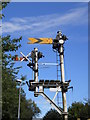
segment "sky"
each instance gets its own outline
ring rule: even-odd
[[[86,97],[87,100],[88,96],[88,3],[86,2],[49,2],[18,2],[11,2],[3,11],[5,17],[2,22],[2,28],[3,36],[9,34],[11,35],[11,38],[17,38],[21,36],[23,38],[21,42],[22,47],[17,51],[12,54],[16,54],[20,56],[21,51],[26,55],[30,52],[36,47],[43,53],[45,57],[39,60],[39,62],[51,62],[55,63],[56,61],[56,54],[53,50],[51,45],[42,45],[38,44],[34,45],[27,44],[28,40],[29,37],[33,37],[40,38],[40,37],[55,38],[58,30],[61,30],[63,34],[65,34],[68,38],[64,46],[65,52],[64,56],[65,72],[65,79],[67,80],[71,79],[71,83],[70,84],[74,89],[67,92],[67,103],[68,107],[73,103],[71,102],[78,101],[83,102]],[[43,117],[48,110],[50,110],[51,106],[46,101],[45,99],[40,96],[37,98],[34,97],[34,93],[29,91],[27,85],[26,85],[22,87],[24,89],[26,94],[26,98],[34,100],[37,105],[41,109],[41,113],[39,117]],[[46,80],[47,79],[52,80],[52,79],[56,80],[57,78],[56,70],[56,66],[47,67],[39,66],[39,80],[42,79]],[[22,75],[26,75],[28,80],[32,79],[32,70],[26,66],[28,62],[15,62],[15,66],[23,66],[18,75],[18,79]],[[48,91],[50,90],[45,90],[45,94],[46,92],[52,99],[55,93]]]

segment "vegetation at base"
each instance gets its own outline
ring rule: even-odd
[[[76,120],[77,118],[81,118],[81,120],[88,120],[86,119],[90,118],[90,102],[88,101],[84,102],[86,103],[78,102],[76,102],[72,103],[72,104],[68,109],[69,115],[69,119],[72,120],[73,117],[73,120]]]
[[[68,109],[68,120],[77,120],[77,118],[80,118],[80,120],[88,120],[86,119],[90,118],[90,102],[86,101],[85,103],[80,102],[76,102],[72,103],[72,104]],[[44,115],[43,120],[63,120],[62,116],[60,116],[60,115],[56,110],[52,110],[51,108],[51,110],[47,112],[45,116]]]
[[[55,110],[51,109],[51,110],[47,112],[45,116],[44,115],[43,120],[62,120],[62,116],[60,116],[60,114]]]

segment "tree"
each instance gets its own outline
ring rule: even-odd
[[[43,120],[62,120],[62,116],[60,116],[60,115],[56,110],[52,110],[51,108],[51,110],[47,112],[45,116],[44,115]]]
[[[27,119],[32,120],[32,117],[35,117],[39,115],[40,111],[40,110],[35,103],[35,102],[30,99],[26,101],[24,96],[23,98],[22,96],[21,101],[21,119],[24,119],[22,118],[29,120]]]
[[[77,120],[77,118],[80,118],[82,120],[88,120],[86,119],[90,118],[90,101],[86,101],[85,103],[80,102],[76,102],[72,103],[72,105],[68,108],[68,112],[69,116],[68,114],[68,120]],[[51,120],[55,119],[56,120],[60,120],[61,119],[62,120],[62,116],[60,116],[59,112],[58,114],[56,110],[52,110],[51,108],[51,110],[47,112],[43,119],[44,120]]]
[[[20,37],[19,39],[15,39],[11,40],[10,38],[10,34],[9,36],[3,37],[2,40],[2,118],[5,119],[15,118],[17,117],[18,101],[18,93],[17,91],[15,79],[18,72],[17,69],[19,68],[12,68],[14,67],[14,63],[13,63],[11,58],[12,58],[11,54],[8,54],[8,52],[13,51],[19,50],[17,49],[20,47],[20,43],[19,45],[15,44],[20,41],[22,38]]]
[[[14,52],[18,50],[21,46],[21,44],[19,43],[22,39],[22,37],[15,39],[11,39],[10,35],[7,36],[2,38],[2,116],[3,120],[8,119],[9,119],[17,118],[18,102],[18,97],[19,95],[17,87],[16,89],[16,85],[17,85],[15,81],[20,67],[15,68],[14,65],[13,61],[12,63],[12,58],[16,56],[11,55],[13,54],[11,53]],[[24,97],[22,93],[21,96],[21,118],[28,118],[32,119],[32,117],[38,115],[39,112],[40,114],[40,110],[35,103],[31,100],[26,100],[25,95]],[[24,93],[23,89],[22,92],[23,93]]]
[[[69,115],[69,119],[72,120],[72,119],[75,120],[78,118],[81,118],[83,120],[87,120],[87,118],[90,118],[90,113],[89,109],[90,111],[90,106],[88,102],[84,103],[86,104],[79,102],[76,102],[72,103],[72,104],[68,109]]]
[[[8,0],[8,2],[4,2],[0,1],[0,12],[2,10],[7,6],[10,0]],[[4,18],[4,16],[5,15],[0,13],[0,20],[3,16]]]
[[[20,68],[22,67],[19,67],[15,68],[14,63],[12,60],[13,57],[16,57],[12,55],[12,53],[17,51],[21,46],[20,42],[22,39],[22,37],[18,38],[11,39],[11,36],[9,35],[5,36],[4,38],[4,36],[0,37],[1,40],[2,38],[2,41],[0,41],[0,48],[1,48],[2,45],[2,49],[0,49],[0,52],[1,53],[0,58],[0,69],[2,66],[2,120],[6,120],[8,119],[12,120],[17,119],[18,113],[18,102],[19,92],[17,86],[16,88],[17,84],[15,81]],[[26,100],[25,96],[23,95],[24,91],[22,88],[21,97],[21,117],[22,119],[27,118],[25,119],[31,118],[28,120],[31,120],[33,116],[37,116],[40,112],[40,110],[35,103],[35,102],[30,99],[31,100]],[[7,6],[7,5],[6,1],[5,3],[2,3],[2,9],[0,9],[1,10]],[[0,101],[1,101],[1,97],[0,96]],[[1,106],[1,102],[0,103],[0,108]],[[23,79],[24,81],[24,78],[22,75]],[[2,61],[1,59],[2,57]]]

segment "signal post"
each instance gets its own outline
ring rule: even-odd
[[[38,49],[36,48],[34,48],[35,58],[34,59],[35,65],[34,74],[34,78],[35,82],[38,82]],[[36,87],[35,90],[35,92],[38,92],[38,87]],[[37,95],[36,94],[36,96],[37,96]]]
[[[61,90],[62,94],[63,104],[63,109],[64,113],[65,113],[67,114],[63,114],[63,118],[64,120],[68,120],[67,108],[66,97],[66,92],[64,87],[63,86],[64,82],[65,84],[65,80],[64,67],[64,44],[67,39],[68,38],[64,35],[62,35],[61,31],[58,31],[57,34],[56,39],[54,39],[53,44],[53,50],[54,48],[57,52],[58,51],[60,58],[60,64],[61,76],[62,88],[62,92]]]
[[[60,51],[60,63],[61,75],[61,79],[62,83],[65,83],[65,79],[64,70],[64,58],[63,60],[64,56],[63,53],[64,55],[63,45],[61,45],[60,48],[59,53]],[[67,112],[67,108],[66,97],[66,93],[62,87],[62,93],[63,105],[63,109],[66,114]],[[68,115],[67,114],[63,116],[64,118],[64,120],[68,120]]]

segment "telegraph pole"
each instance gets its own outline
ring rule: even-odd
[[[20,120],[20,100],[21,88],[21,84],[23,83],[20,83],[19,94],[19,101],[18,112],[18,120]]]
[[[19,98],[18,111],[18,120],[20,120],[20,102],[21,90],[22,80],[18,79],[15,81],[20,83],[19,94]]]

